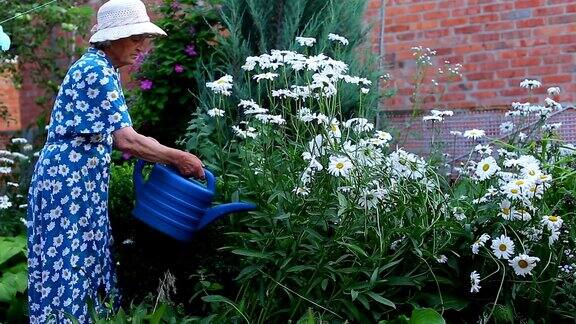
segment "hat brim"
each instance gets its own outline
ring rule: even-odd
[[[166,36],[167,34],[161,28],[150,22],[143,22],[145,23],[140,23],[108,28],[99,30],[90,38],[89,43],[95,43],[116,40],[136,35],[141,35],[146,34],[158,36]]]

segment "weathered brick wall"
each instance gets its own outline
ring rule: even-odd
[[[388,110],[405,110],[411,108],[409,97],[412,92],[412,78],[414,70],[413,58],[410,47],[420,45],[438,51],[438,62],[462,63],[464,75],[460,82],[453,83],[447,87],[439,87],[446,93],[434,101],[432,97],[427,98],[429,108],[440,104],[454,108],[469,108],[473,109],[504,106],[525,96],[526,92],[519,88],[519,82],[525,78],[539,79],[544,87],[537,92],[542,94],[547,86],[560,86],[563,91],[561,98],[563,103],[575,103],[576,96],[576,0],[387,0],[385,8],[384,52],[386,61],[390,66],[394,84],[399,90],[399,95],[388,101],[386,106]],[[371,0],[367,15],[376,25],[373,35],[374,49],[378,50],[380,27],[381,0]]]

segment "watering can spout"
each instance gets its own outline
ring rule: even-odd
[[[208,225],[217,219],[228,214],[233,213],[247,211],[256,210],[256,205],[251,203],[239,202],[234,202],[220,205],[210,208],[202,218],[198,225],[198,229],[201,229]]]

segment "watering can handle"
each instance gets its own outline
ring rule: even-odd
[[[140,190],[144,181],[142,173],[144,167],[147,162],[141,159],[138,159],[135,165],[134,169],[133,178],[135,189],[136,195]],[[214,175],[208,170],[204,168],[207,189],[214,193],[216,188],[216,181]]]

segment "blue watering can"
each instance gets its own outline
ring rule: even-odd
[[[200,230],[218,218],[231,213],[253,210],[257,209],[255,204],[243,202],[235,202],[211,207],[215,195],[216,179],[210,171],[204,169],[206,181],[206,186],[195,180],[183,177],[174,169],[162,164],[154,164],[148,179],[145,183],[142,172],[146,162],[142,160],[138,160],[135,166],[133,175],[136,197],[136,203],[132,213],[135,217],[150,226],[180,241],[190,241],[196,232]]]

